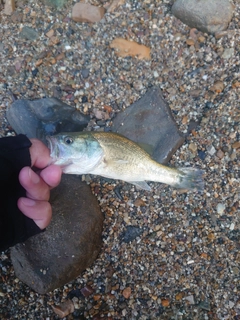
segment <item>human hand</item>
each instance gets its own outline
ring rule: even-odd
[[[60,183],[62,171],[60,167],[53,165],[47,166],[50,162],[50,152],[48,148],[39,140],[35,139],[31,139],[32,145],[29,150],[31,158],[31,165],[37,168],[42,169],[39,174],[35,172],[29,167],[25,167],[20,171],[19,176],[19,180],[21,184],[26,190],[26,197],[22,197],[18,199],[18,207],[21,212],[28,217],[33,220],[40,229],[44,229],[50,223],[52,214],[52,210],[51,206],[49,202],[50,194],[50,189],[56,187]]]

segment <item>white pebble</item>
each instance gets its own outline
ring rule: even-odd
[[[222,215],[224,213],[225,209],[225,204],[222,203],[218,203],[217,207],[216,208],[218,214]]]

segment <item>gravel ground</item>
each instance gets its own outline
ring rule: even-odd
[[[184,144],[172,158],[171,165],[191,165],[201,167],[205,172],[206,187],[203,194],[182,193],[167,186],[151,183],[153,192],[136,191],[132,185],[92,177],[89,183],[105,215],[102,251],[95,263],[73,282],[46,295],[40,295],[34,292],[15,277],[8,250],[0,256],[0,319],[58,319],[51,307],[71,298],[76,310],[65,319],[175,319],[240,319],[240,271],[239,160],[240,156],[239,129],[240,110],[239,101],[240,3],[236,0],[234,16],[227,32],[219,37],[200,33],[195,43],[190,42],[190,29],[170,14],[171,1],[165,0],[128,0],[113,13],[107,14],[100,23],[92,25],[77,23],[70,20],[72,2],[57,12],[39,2],[19,0],[16,13],[10,18],[1,13],[0,72],[0,136],[13,134],[4,116],[5,110],[11,100],[10,90],[17,98],[29,99],[50,96],[57,97],[92,117],[88,130],[103,130],[110,126],[115,114],[127,107],[144,95],[148,87],[155,85],[160,86],[182,132],[187,132],[190,123],[193,127]],[[108,45],[116,37],[134,40],[151,48],[151,60],[147,61],[130,58],[119,58]],[[38,32],[39,38],[33,42],[20,38],[22,26],[32,27]],[[55,38],[49,39],[46,33],[53,29]],[[91,0],[92,4],[100,5],[105,2]],[[99,110],[103,110],[103,119],[99,119]]]

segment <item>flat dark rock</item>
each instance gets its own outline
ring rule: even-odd
[[[63,175],[61,184],[51,192],[51,202],[53,210],[53,217],[51,222],[46,231],[30,238],[22,244],[18,244],[11,249],[11,257],[15,272],[17,277],[38,293],[43,294],[53,290],[65,284],[80,275],[85,269],[91,265],[96,258],[100,250],[102,241],[101,237],[103,221],[103,215],[100,210],[97,200],[92,194],[90,188],[76,176],[67,176]]]
[[[144,96],[125,110],[117,115],[113,122],[113,131],[123,135],[143,146],[145,150],[149,152],[153,159],[161,163],[166,164],[174,153],[184,142],[184,138],[178,128],[172,115],[171,110],[167,103],[162,96],[161,90],[157,87],[151,87]]]
[[[56,98],[41,98],[43,99],[29,100],[23,99],[14,101],[7,110],[6,115],[8,121],[17,134],[26,134],[30,138],[37,138],[46,143],[45,138],[46,135],[52,135],[60,132],[81,131],[86,127],[90,119],[89,116],[84,115],[74,108]]]

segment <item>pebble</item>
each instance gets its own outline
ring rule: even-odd
[[[132,292],[131,287],[128,287],[124,289],[122,293],[125,299],[129,299],[131,295]]]
[[[196,153],[196,152],[198,148],[196,144],[194,143],[190,143],[189,146],[189,150],[194,153]]]
[[[221,57],[224,59],[230,59],[234,54],[234,49],[232,48],[229,48],[225,49]]]
[[[72,20],[76,22],[85,22],[92,23],[99,22],[103,17],[106,11],[105,8],[101,7],[94,6],[90,4],[81,2],[79,2],[75,4],[72,9]]]
[[[218,203],[216,209],[217,209],[217,213],[221,215],[224,213],[225,209],[225,204],[222,203]]]
[[[4,14],[8,15],[12,15],[12,14],[15,10],[15,1],[13,0],[5,0],[4,9]]]
[[[207,152],[212,156],[216,153],[216,150],[214,146],[210,146],[207,148]]]

